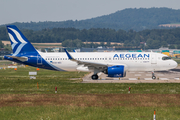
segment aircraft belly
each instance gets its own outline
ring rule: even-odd
[[[62,65],[64,66],[58,65],[57,67],[66,71],[76,71],[76,67],[74,66],[66,66]]]
[[[152,68],[151,64],[147,63],[132,63],[134,64],[129,64],[128,67],[127,71],[153,71],[153,66]]]

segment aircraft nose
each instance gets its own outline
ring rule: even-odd
[[[175,69],[178,65],[176,61],[173,61],[172,65]]]

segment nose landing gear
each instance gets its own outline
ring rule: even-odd
[[[156,77],[154,73],[154,71],[152,71],[152,79],[156,79]]]

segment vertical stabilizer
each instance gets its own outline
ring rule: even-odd
[[[19,54],[27,54],[31,52],[31,54],[33,53],[37,53],[36,49],[33,47],[33,46],[21,32],[15,25],[9,25],[7,26],[8,34],[10,39],[13,52],[13,55],[11,56],[17,56]]]

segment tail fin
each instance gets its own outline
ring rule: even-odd
[[[11,56],[17,56],[19,54],[28,54],[29,52],[33,52],[37,53],[36,49],[33,47],[33,46],[21,32],[15,25],[9,25],[7,26],[8,34],[10,39],[13,52],[13,55]]]

